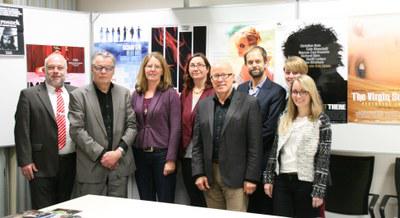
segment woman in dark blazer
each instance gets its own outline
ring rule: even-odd
[[[184,88],[181,95],[182,109],[182,135],[180,151],[182,159],[182,173],[185,186],[190,199],[190,205],[197,206],[206,207],[206,203],[203,194],[196,186],[193,179],[191,167],[192,153],[192,137],[195,117],[197,112],[198,102],[208,96],[214,94],[210,77],[210,72],[211,66],[204,54],[196,53],[189,59],[184,76]]]
[[[147,55],[143,60],[137,78],[136,86],[132,98],[132,107],[136,114],[138,133],[135,141],[133,150],[136,166],[135,176],[141,200],[147,200],[173,203],[175,197],[176,175],[176,163],[177,153],[180,141],[181,127],[181,109],[179,96],[172,86],[172,80],[169,68],[165,60],[161,54],[154,52]]]

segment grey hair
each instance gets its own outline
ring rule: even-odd
[[[92,57],[92,65],[94,64],[94,60],[99,56],[102,56],[104,58],[111,58],[112,61],[114,66],[116,65],[116,61],[115,56],[111,53],[107,51],[98,51],[94,53]]]

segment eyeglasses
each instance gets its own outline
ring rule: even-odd
[[[145,68],[148,69],[152,69],[153,67],[157,70],[161,69],[162,67],[159,65],[154,65],[150,64],[152,65],[146,65]]]
[[[218,80],[220,79],[225,80],[229,78],[232,74],[233,73],[229,73],[227,74],[216,74],[211,76],[211,79],[214,80]]]
[[[189,68],[193,69],[197,67],[198,68],[203,68],[207,65],[204,64],[199,63],[195,64],[191,64],[190,63]]]
[[[114,66],[107,66],[93,65],[93,69],[100,72],[101,71],[105,70],[107,72],[112,72],[110,71],[114,70]]]
[[[307,93],[308,95],[308,91],[303,90],[297,91],[299,90],[293,90],[291,94],[295,96],[301,96],[302,97],[306,95]]]
[[[288,75],[292,74],[293,76],[297,76],[301,74],[299,72],[285,71],[285,74]]]
[[[48,67],[47,65],[47,70],[56,70],[54,69],[60,70],[64,70],[65,68],[65,66],[59,65],[57,66],[53,65],[49,65]]]

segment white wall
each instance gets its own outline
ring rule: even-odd
[[[394,179],[394,162],[396,157],[400,152],[400,142],[399,125],[341,124],[333,126],[334,139],[333,142],[333,149],[335,153],[350,155],[375,155],[376,159],[374,173],[374,177],[372,183],[371,192],[380,194],[381,198],[385,194],[395,194]],[[328,0],[304,1],[300,0],[298,10],[292,10],[292,17],[295,16],[300,19],[313,20],[318,21],[322,19],[337,18],[345,18],[349,16],[368,14],[400,13],[399,1],[393,0],[387,0],[378,2],[369,0],[359,1],[361,0]],[[140,1],[119,1],[119,5],[112,8],[120,8],[119,11],[126,11],[132,9],[175,7],[179,7],[179,1],[173,1],[175,4],[170,5],[167,3],[155,1],[145,5]],[[78,10],[114,11],[103,18],[119,12],[115,10],[111,10],[107,4],[103,4],[96,0],[96,4],[91,5],[90,1],[85,0],[78,2]],[[164,22],[176,23],[183,20],[187,23],[196,23],[196,18],[197,11],[202,9],[191,9],[192,17],[180,17],[180,10],[172,11],[173,17],[166,16]],[[206,23],[211,20],[216,22],[220,22],[228,17],[226,11],[222,14],[223,7],[219,8],[218,7],[207,11],[213,11],[206,16],[202,16],[202,20],[197,23]],[[232,0],[220,1],[192,0],[188,2],[190,6],[203,6],[221,4],[252,3],[261,1],[244,1]],[[262,1],[269,5],[269,9],[276,7],[277,10],[273,12],[274,18],[279,19],[280,16],[278,4],[284,4],[288,7],[292,7],[297,3],[294,1],[283,0],[281,1]],[[396,213],[396,201],[390,201],[386,216],[393,217]],[[237,20],[255,18],[242,13],[239,13],[231,19]],[[328,217],[348,217],[335,214],[328,214]],[[138,11],[138,14],[147,12],[144,11]],[[248,11],[244,6],[242,11]],[[129,17],[130,12],[124,15]],[[266,10],[266,14],[272,10]],[[256,17],[259,13],[254,13]],[[375,214],[379,214],[378,209]],[[363,152],[354,152],[359,150]],[[286,13],[283,9],[282,13]]]
[[[352,155],[376,155],[376,160],[374,172],[374,177],[372,183],[371,192],[380,194],[381,198],[385,194],[395,194],[394,181],[394,159],[400,152],[400,137],[398,136],[399,125],[374,125],[352,124],[342,124],[333,126],[333,131],[337,138],[333,141],[333,148],[340,146],[346,145],[367,146],[363,153],[352,151],[350,146],[350,149],[336,149],[336,153]],[[342,0],[308,0],[306,1],[300,0],[298,18],[303,19],[339,18],[353,15],[391,13],[400,13],[399,0],[384,0],[380,1],[364,0],[350,0],[346,1]],[[112,1],[104,0],[77,0],[77,9],[87,11],[106,11],[116,13],[120,11],[139,9],[170,8],[182,8],[185,0],[154,0],[150,1],[134,0],[116,0]],[[267,1],[254,0],[252,1],[227,0],[216,1],[208,0],[189,0],[189,6],[203,6],[219,4],[229,4],[262,2],[266,2],[271,5],[282,3],[295,3],[295,0]],[[395,216],[395,202],[390,202],[387,218]],[[383,144],[387,150],[377,152],[375,148],[379,148]],[[337,217],[337,215],[329,214],[329,217]]]

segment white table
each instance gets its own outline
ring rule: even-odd
[[[164,218],[176,218],[180,217],[191,218],[253,218],[279,217],[277,216],[270,216],[248,213],[213,209],[188,206],[179,204],[175,204],[155,202],[130,199],[92,195],[88,195],[77,198],[42,209],[42,211],[50,211],[54,209],[60,208],[80,210],[81,212],[77,214],[84,218],[135,217]]]

